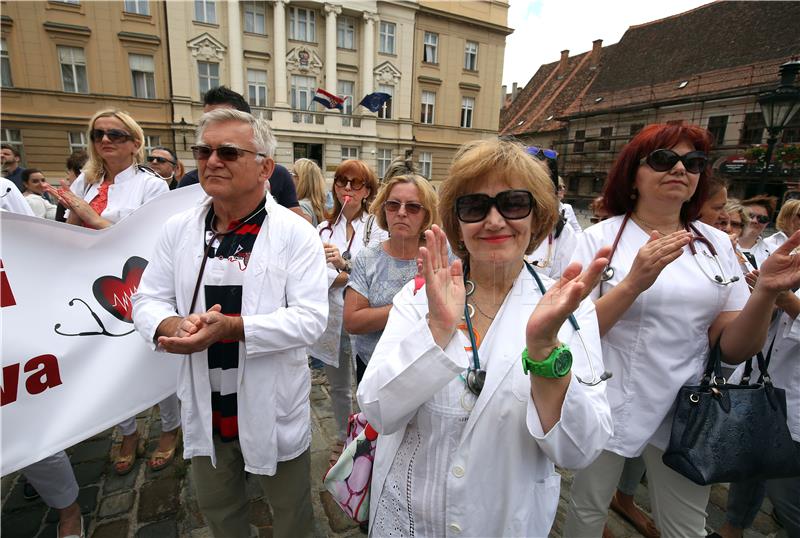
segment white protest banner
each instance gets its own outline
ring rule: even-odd
[[[0,407],[2,426],[0,474],[4,475],[38,461],[123,421],[175,392],[180,356],[152,352],[132,325],[130,298],[136,288],[165,221],[171,216],[200,203],[204,195],[199,185],[163,194],[106,230],[94,230],[0,211],[0,325],[2,329],[2,401]]]

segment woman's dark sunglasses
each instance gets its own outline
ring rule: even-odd
[[[701,173],[706,166],[708,161],[707,155],[701,151],[693,151],[681,156],[669,149],[657,149],[645,157],[640,160],[640,165],[646,164],[655,171],[660,172],[670,171],[679,161],[682,162],[686,170],[691,173]]]
[[[752,221],[754,220],[760,224],[766,224],[770,222],[770,218],[768,216],[762,215],[751,215],[750,220]]]
[[[461,222],[468,223],[480,222],[485,219],[492,207],[496,207],[501,216],[509,220],[519,220],[528,217],[531,213],[533,206],[533,197],[530,191],[515,189],[501,192],[494,197],[479,193],[466,195],[458,197],[456,201],[456,215]]]
[[[133,137],[126,131],[115,129],[104,130],[100,129],[92,129],[90,132],[90,139],[94,142],[100,142],[105,135],[111,143],[118,143],[133,139]]]
[[[153,157],[152,155],[147,157],[147,161],[150,162],[157,162],[161,164],[168,163],[169,163],[173,165],[177,164],[173,161],[164,157],[154,156]]]
[[[404,205],[406,212],[410,215],[415,215],[419,213],[425,208],[420,203],[414,202],[401,202],[394,200],[387,200],[383,205],[383,206],[387,212],[393,213],[398,212]]]
[[[352,179],[342,176],[334,176],[334,184],[341,188],[345,188],[349,182],[351,189],[357,191],[364,187],[365,182],[359,179]]]
[[[264,154],[249,150],[232,146],[220,146],[216,148],[213,148],[209,146],[198,145],[190,147],[196,160],[208,160],[215,151],[220,160],[229,162],[236,161],[246,153],[250,153],[260,156],[265,156]]]

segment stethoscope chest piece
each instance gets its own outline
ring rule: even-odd
[[[601,281],[606,282],[610,280],[614,277],[614,269],[609,265],[607,265],[604,269],[601,274]]]
[[[477,396],[480,395],[485,383],[486,375],[486,371],[482,369],[478,369],[470,368],[467,373],[466,382],[468,389]]]

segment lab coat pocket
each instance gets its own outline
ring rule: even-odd
[[[258,304],[259,308],[258,314],[271,313],[279,308],[287,305],[286,296],[285,296],[288,277],[287,271],[281,267],[273,264],[268,264],[265,272],[258,276],[254,275],[259,282],[260,288],[260,292]]]
[[[514,365],[510,374],[513,378],[512,383],[512,392],[517,400],[522,403],[526,404],[531,397],[531,384],[529,376],[522,371],[520,360],[520,365]]]
[[[522,529],[510,529],[508,535],[519,536],[529,536],[532,529],[550,528],[555,517],[558,505],[561,479],[560,474],[554,473],[545,479],[536,481],[533,485],[533,489],[523,511],[526,517]]]

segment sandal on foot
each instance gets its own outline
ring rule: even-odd
[[[118,454],[113,463],[113,467],[115,474],[122,476],[127,475],[133,468],[136,458],[142,454],[139,445],[139,437],[137,433],[136,445],[133,453],[126,456],[122,456]]]
[[[644,522],[626,512],[622,505],[617,499],[616,492],[610,504],[610,508],[613,510],[629,523],[641,534],[647,538],[658,538],[660,534],[653,520],[640,508],[634,504],[634,508],[639,514]]]

